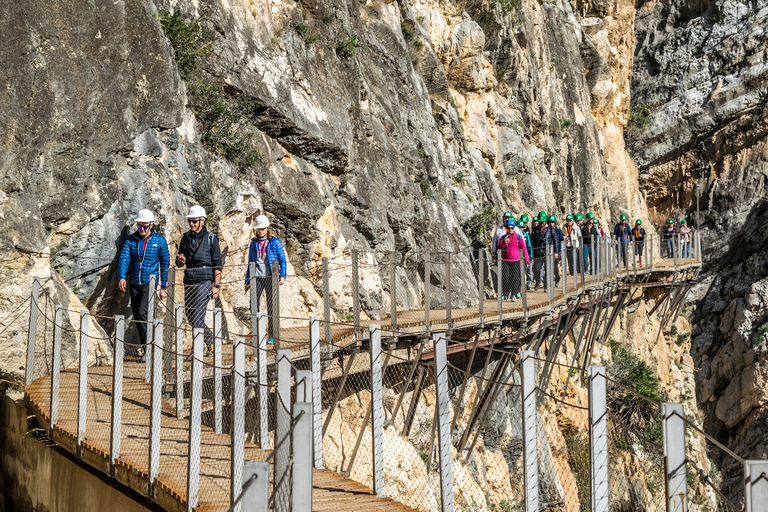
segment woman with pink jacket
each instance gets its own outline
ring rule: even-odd
[[[524,237],[515,232],[515,225],[513,219],[506,219],[505,224],[506,234],[498,241],[497,250],[501,251],[502,263],[501,261],[502,281],[502,299],[510,298],[514,303],[521,295],[521,272],[519,262],[522,255],[527,266],[530,263],[529,256]]]

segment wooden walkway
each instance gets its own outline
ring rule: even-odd
[[[150,399],[150,386],[144,380],[145,365],[141,363],[126,363],[124,370],[121,454],[117,461],[115,479],[146,496],[148,488]],[[175,409],[163,400],[160,467],[153,500],[170,512],[186,511],[187,454],[189,420],[176,418]],[[110,443],[112,367],[90,367],[88,375],[87,412],[86,432],[80,455],[83,461],[110,475],[109,447]],[[375,497],[368,487],[332,471],[315,469],[313,475],[313,511],[322,512],[370,511],[391,512],[408,512],[414,510],[391,499]],[[230,437],[203,426],[202,431],[199,506],[196,510],[203,512],[225,512],[230,505]],[[78,373],[64,370],[61,374],[59,417],[52,441],[73,453],[77,453],[77,419]],[[500,316],[497,300],[485,300],[482,319],[479,306],[452,309],[452,329],[463,328],[525,317],[522,301],[504,301]],[[31,407],[44,428],[48,430],[50,418],[50,376],[36,380],[25,389]],[[527,293],[528,317],[535,317],[567,302],[561,287],[556,290],[554,303],[548,304],[545,290]],[[281,329],[281,348],[292,349],[299,357],[308,351],[309,333],[306,327]],[[425,311],[398,312],[397,324],[399,335],[425,333]],[[653,273],[669,274],[675,271],[691,271],[701,267],[697,260],[675,267],[672,260],[654,263]],[[337,324],[332,329],[333,342],[340,346],[352,344],[353,326]],[[605,283],[587,276],[583,288],[579,277],[578,288],[573,289],[573,277],[568,284],[568,297],[600,288]],[[246,442],[245,460],[266,461],[270,452]],[[445,310],[430,311],[431,331],[447,329]],[[366,329],[372,324],[379,324],[384,330],[391,329],[390,319],[361,322],[361,328]],[[639,269],[619,274],[619,278],[641,277],[652,272],[648,269]],[[231,347],[224,360],[231,360]]]

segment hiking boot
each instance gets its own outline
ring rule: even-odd
[[[521,298],[522,294],[519,292],[518,292],[515,297],[516,298]]]

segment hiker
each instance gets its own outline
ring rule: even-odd
[[[507,233],[498,241],[498,248],[501,252],[502,261],[499,270],[502,274],[502,301],[509,297],[514,303],[521,295],[521,275],[519,266],[521,258],[525,259],[526,265],[530,262],[524,236],[516,231],[519,231],[513,219],[507,219],[505,227]]]
[[[566,256],[568,267],[568,275],[572,276],[577,273],[578,265],[575,263],[579,253],[579,229],[575,222],[574,215],[566,215],[566,223],[562,231],[564,236],[566,249]]]
[[[528,216],[524,214],[518,222],[517,227],[521,229],[526,245],[529,258],[526,261],[526,287],[529,291],[533,285],[533,267],[532,263],[533,259],[533,249],[531,241],[530,232],[529,228],[527,226]]]
[[[615,226],[613,234],[616,244],[621,246],[618,260],[619,266],[626,266],[627,262],[627,254],[628,244],[632,239],[631,231],[626,222],[627,220],[627,215],[621,213],[620,218],[620,222]]]
[[[554,259],[553,264],[554,287],[559,286],[561,276],[560,275],[560,269],[559,260],[562,254],[562,242],[565,240],[562,232],[556,224],[557,220],[555,215],[549,215],[547,218],[547,224],[545,230],[545,238],[547,246],[553,246]]]
[[[266,291],[266,297],[268,320],[268,343],[274,343],[274,316],[271,278],[274,261],[279,263],[279,285],[283,285],[286,279],[287,267],[286,257],[283,245],[278,238],[273,235],[269,219],[264,215],[257,215],[252,233],[252,238],[249,248],[248,265],[246,273],[244,290],[248,292],[252,283],[255,288],[257,311],[260,311],[260,302],[262,293]],[[255,273],[251,277],[251,263],[255,263]]]
[[[690,253],[691,235],[693,228],[689,227],[686,220],[682,220],[680,230],[679,229],[681,248],[681,258],[690,258]]]
[[[544,231],[546,227],[546,216],[541,213],[534,219],[534,227],[531,234],[531,240],[533,248],[533,253],[534,257],[533,264],[533,275],[534,291],[543,285],[546,271],[544,266],[546,258],[546,241]]]
[[[590,275],[594,275],[595,271],[593,263],[594,257],[592,247],[592,240],[594,239],[596,244],[598,239],[599,233],[593,222],[593,218],[588,217],[585,221],[581,231],[583,250],[584,273]]]
[[[186,266],[184,277],[184,291],[185,310],[187,318],[192,327],[204,329],[204,340],[206,347],[206,356],[212,354],[213,339],[214,335],[211,329],[205,324],[205,317],[209,299],[218,299],[221,279],[222,260],[219,241],[216,235],[208,231],[205,225],[206,217],[205,209],[199,205],[193,205],[186,216],[191,230],[184,233],[180,242],[176,259],[177,268]]]
[[[642,226],[642,222],[640,219],[636,219],[636,224],[632,231],[632,235],[635,242],[635,252],[638,256],[639,260],[639,267],[642,268],[643,266],[643,257],[644,245],[646,233]]]
[[[149,296],[156,291],[150,289],[150,276],[156,276],[155,284],[160,286],[159,296],[161,300],[165,299],[170,256],[166,240],[164,236],[154,231],[154,215],[149,209],[141,209],[135,219],[136,231],[127,237],[121,249],[118,265],[118,287],[123,293],[128,289],[133,315],[133,320],[136,325],[139,337],[139,343],[146,348],[147,338],[147,325]],[[134,344],[126,343],[126,356],[139,357],[138,350]]]
[[[674,249],[673,245],[676,234],[673,221],[672,219],[669,219],[666,227],[663,233],[663,238],[666,242],[667,250],[667,258],[674,258]]]
[[[497,254],[498,249],[497,245],[499,240],[506,234],[506,223],[508,219],[512,219],[513,223],[516,223],[516,220],[510,211],[508,211],[503,214],[502,225],[497,228],[494,233],[491,246],[491,253],[492,261],[495,262]]]

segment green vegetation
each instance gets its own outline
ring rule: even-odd
[[[482,208],[482,210],[465,221],[462,225],[462,229],[467,237],[472,241],[487,244],[491,239],[495,226],[496,218],[494,205],[488,204]]]
[[[500,4],[503,11],[507,13],[510,13],[520,6],[522,0],[500,0]]]
[[[309,29],[307,25],[301,22],[297,22],[294,26],[297,33],[303,38],[306,45],[309,46],[313,44],[317,40],[318,36],[316,34],[310,33]]]
[[[564,131],[571,127],[572,123],[570,120],[564,119],[565,120],[561,120],[560,126],[562,131]]]
[[[418,150],[417,149],[420,158],[424,159],[426,155],[425,151],[423,148],[419,147]]]
[[[421,181],[420,186],[421,192],[424,197],[429,198],[433,198],[433,194],[430,182],[426,179]],[[420,147],[420,151],[423,152],[423,149],[422,151]]]
[[[493,512],[523,512],[524,508],[523,504],[517,500],[511,499],[500,501],[498,505],[492,504],[490,506],[490,510]]]
[[[689,339],[690,335],[690,333],[681,333],[677,335],[676,342],[677,345],[682,345]]]
[[[419,455],[422,460],[425,464],[428,462],[429,456],[427,453],[421,452],[423,453],[419,453]]]
[[[630,115],[627,127],[627,131],[642,131],[654,123],[649,117],[650,113],[654,110],[653,106],[649,105],[637,104],[639,105],[630,105]]]
[[[568,463],[574,478],[576,484],[579,503],[581,506],[580,510],[588,510],[588,506],[590,502],[591,491],[590,482],[591,474],[590,463],[589,440],[587,430],[580,431],[564,432],[564,439],[567,450]]]
[[[195,114],[202,127],[202,144],[206,150],[231,162],[239,172],[243,172],[261,160],[261,154],[252,144],[254,133],[246,128],[255,116],[255,107],[252,101],[241,94],[229,91],[220,85],[212,85],[195,75],[200,62],[212,52],[214,38],[213,33],[206,29],[196,20],[188,22],[182,19],[180,10],[173,14],[161,10],[158,15],[159,22],[174,51],[179,73],[187,85],[189,107]]]
[[[336,42],[335,51],[338,56],[348,60],[353,58],[361,44],[356,35],[352,34],[340,33],[342,34],[337,35]]]
[[[460,170],[457,174],[452,177],[453,181],[457,184],[460,185],[464,183],[465,179],[464,175]]]

